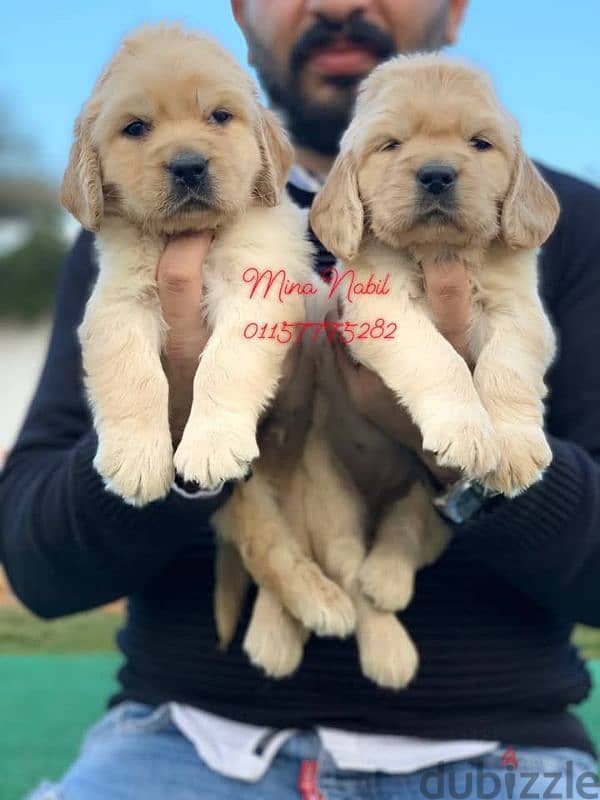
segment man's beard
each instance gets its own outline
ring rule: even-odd
[[[300,74],[302,67],[313,53],[341,38],[353,44],[369,47],[379,64],[397,53],[396,44],[389,34],[365,20],[359,12],[351,14],[343,23],[320,19],[300,37],[292,49],[289,64],[283,73],[276,65],[271,54],[259,40],[253,31],[246,31],[251,58],[262,86],[272,105],[283,114],[289,132],[294,143],[327,156],[337,155],[340,138],[350,122],[358,85],[365,75],[330,76],[327,80],[329,84],[338,88],[337,99],[324,104],[311,101],[301,89]],[[443,47],[448,10],[445,1],[426,27],[418,41],[407,43],[401,52],[430,51]]]

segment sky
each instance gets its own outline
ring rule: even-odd
[[[490,71],[505,104],[522,123],[524,145],[530,154],[547,164],[600,184],[600,0],[471,0],[458,45],[450,51]],[[119,0],[104,0],[100,3],[70,0],[18,2],[4,4],[0,41],[0,108],[6,109],[18,134],[35,144],[35,155],[27,164],[58,180],[66,164],[73,122],[97,75],[124,33],[145,21],[174,20],[211,33],[231,50],[242,63],[246,63],[246,46],[233,20],[228,0]]]

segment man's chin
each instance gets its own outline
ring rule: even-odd
[[[349,118],[360,82],[367,76],[365,74],[351,75],[322,74],[307,70],[298,83],[298,90],[304,107],[316,109],[322,108],[324,115],[331,114],[333,110],[337,109],[338,113],[346,113]]]
[[[366,76],[365,74],[348,74],[346,75],[334,75],[322,76],[322,80],[325,85],[342,90],[352,90],[355,94],[359,85]]]

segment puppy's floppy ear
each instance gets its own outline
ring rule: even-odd
[[[101,173],[99,155],[92,142],[90,131],[91,122],[83,111],[75,124],[75,139],[71,148],[69,160],[62,182],[60,190],[60,202],[86,229],[94,232],[99,230],[103,214],[103,198]]]
[[[311,226],[317,237],[328,250],[343,261],[350,261],[357,255],[363,235],[364,219],[364,210],[359,194],[356,169],[353,156],[349,153],[343,153],[338,156],[323,187],[313,202],[310,216]]]
[[[526,154],[519,141],[510,185],[503,204],[501,219],[501,234],[507,245],[516,249],[532,249],[540,246],[551,234],[556,224],[560,210],[558,201],[555,194]]]
[[[278,204],[285,187],[287,176],[293,161],[294,151],[282,124],[274,113],[267,109],[262,108],[257,128],[258,141],[262,160],[262,167],[257,177],[254,189],[254,194],[264,205],[273,206]]]

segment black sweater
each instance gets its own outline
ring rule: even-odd
[[[346,729],[436,738],[493,739],[517,746],[566,746],[593,750],[581,725],[567,708],[584,700],[590,689],[588,672],[569,641],[574,621],[600,626],[600,289],[600,191],[576,180],[547,170],[546,175],[560,197],[562,212],[558,227],[544,249],[541,270],[543,298],[560,337],[560,353],[550,373],[547,424],[554,459],[543,480],[518,499],[499,502],[481,521],[462,526],[445,556],[418,575],[415,600],[402,617],[420,649],[422,665],[417,680],[406,690],[395,693],[378,688],[361,675],[354,642],[311,637],[300,671],[288,680],[269,680],[247,662],[238,639],[226,655],[216,650],[212,608],[214,538],[206,520],[224,498],[188,500],[172,492],[166,500],[137,511],[106,491],[91,464],[97,445],[83,391],[81,360],[76,330],[95,277],[90,234],[82,233],[65,263],[57,294],[56,318],[44,370],[23,428],[0,479],[0,556],[16,594],[32,611],[47,619],[72,614],[128,595],[128,618],[117,639],[126,661],[120,673],[121,690],[111,703],[127,698],[152,704],[175,700],[245,722],[278,727],[307,727],[316,723]],[[310,203],[310,195],[291,191],[297,202]]]

